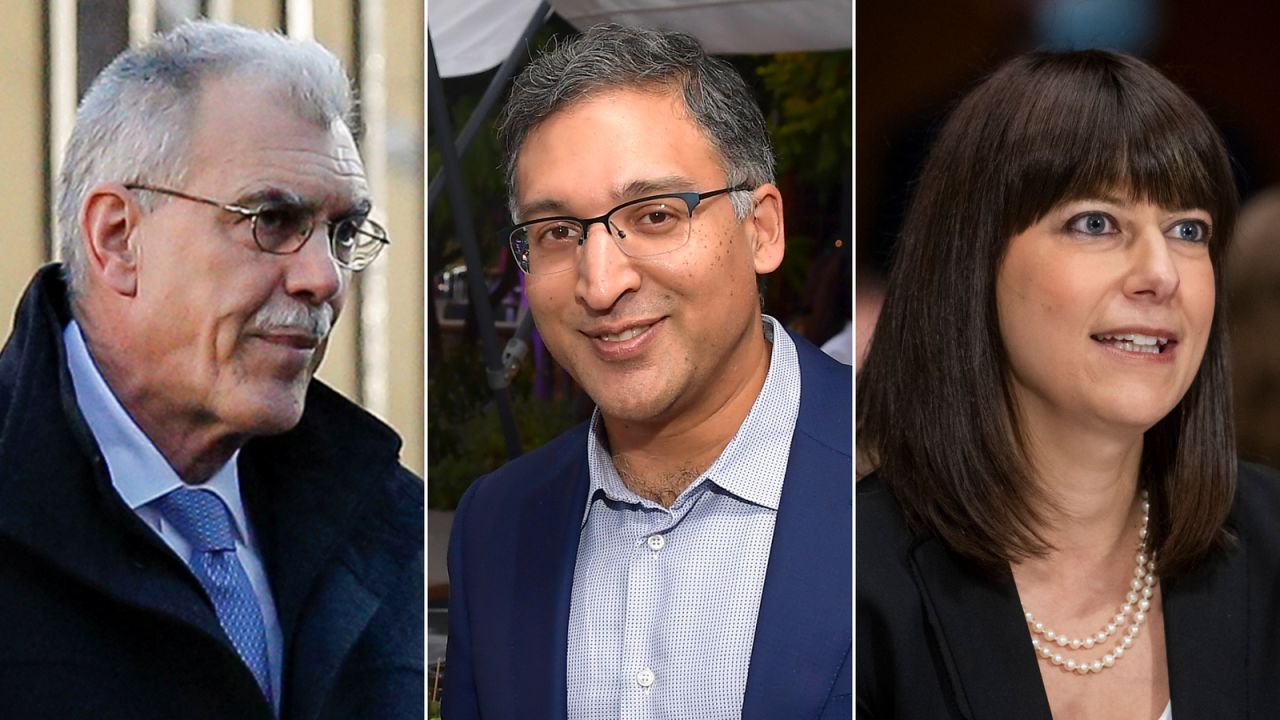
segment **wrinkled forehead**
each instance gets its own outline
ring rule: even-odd
[[[203,90],[188,156],[188,175],[192,182],[211,174],[221,183],[230,185],[223,192],[243,193],[251,186],[278,184],[317,203],[343,205],[354,204],[368,200],[369,189],[365,168],[350,129],[339,119],[324,121],[302,115],[268,88],[241,86],[231,77],[215,81]]]

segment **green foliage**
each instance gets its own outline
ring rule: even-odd
[[[848,163],[852,145],[852,113],[851,52],[829,52],[825,53],[787,53],[775,55],[771,61],[757,67],[756,72],[761,79],[769,96],[763,99],[767,118],[771,120],[772,139],[775,145],[780,175],[793,170],[805,172],[807,184],[821,185],[839,182],[841,173]]]
[[[491,399],[478,349],[465,343],[447,353],[440,367],[428,384],[428,508],[453,510],[468,486],[478,477],[496,469],[507,461],[507,452],[496,405]],[[540,400],[532,396],[531,384],[532,368],[526,367],[511,385],[513,411],[522,448],[527,451],[546,443],[575,423],[571,402],[567,399]]]

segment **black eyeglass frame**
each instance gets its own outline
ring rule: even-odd
[[[582,246],[586,241],[589,226],[597,223],[602,224],[621,252],[629,257],[642,258],[655,257],[677,250],[685,244],[650,255],[633,255],[617,242],[618,238],[608,220],[616,213],[632,206],[665,198],[677,198],[686,203],[691,221],[695,210],[703,200],[716,196],[729,193],[754,190],[753,186],[741,184],[706,192],[680,192],[664,193],[642,197],[625,202],[603,214],[592,218],[579,218],[567,215],[542,217],[516,224],[503,229],[500,233],[500,237],[506,237],[508,246],[518,266],[524,274],[549,275],[565,271],[570,268],[542,273],[530,273],[526,262],[522,262],[520,249],[517,247],[516,232],[531,225],[559,220],[573,221],[582,227],[582,233],[577,240],[577,245]]]
[[[367,217],[357,223],[354,218],[345,218],[337,221],[323,220],[327,228],[330,255],[341,267],[356,272],[363,270],[375,260],[385,246],[390,244],[385,228]],[[225,203],[175,190],[142,184],[133,183],[123,186],[130,191],[138,190],[157,193],[207,205],[250,219],[252,239],[260,251],[273,255],[289,255],[298,253],[314,235],[315,223],[314,217],[307,232],[298,234],[302,239],[297,246],[287,250],[274,250],[266,248],[259,239],[257,226],[259,216],[271,208],[269,203],[253,208],[231,203]],[[343,224],[355,222],[353,233],[378,241],[367,254],[367,258],[360,262],[350,263],[339,258],[335,247],[338,227]],[[361,226],[367,224],[373,228],[375,233],[366,232]]]

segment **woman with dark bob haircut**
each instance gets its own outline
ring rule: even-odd
[[[857,387],[858,449],[872,472],[857,485],[857,705],[859,718],[1169,718],[1280,717],[1280,643],[1271,621],[1280,617],[1280,478],[1267,469],[1236,463],[1224,317],[1223,263],[1238,204],[1227,154],[1213,124],[1189,97],[1149,65],[1129,56],[1100,51],[1026,54],[1009,61],[960,102],[939,135],[919,179],[899,242],[887,294]]]

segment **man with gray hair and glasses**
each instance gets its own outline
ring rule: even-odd
[[[543,53],[520,74],[500,119],[513,221],[502,237],[526,277],[527,296],[538,330],[550,352],[597,404],[592,420],[474,483],[458,506],[449,553],[450,593],[444,716],[450,720],[514,718],[847,718],[851,716],[851,372],[761,313],[756,277],[778,268],[784,252],[783,209],[765,123],[741,76],[684,34],[600,25]]]
[[[97,78],[80,105],[58,182],[56,208],[64,263],[41,268],[19,304],[12,335],[0,356],[0,698],[2,718],[249,719],[421,718],[423,714],[422,483],[398,462],[400,440],[390,428],[312,378],[354,278],[389,241],[371,215],[371,196],[352,133],[350,84],[335,56],[317,44],[217,23],[190,23],[119,56]]]

